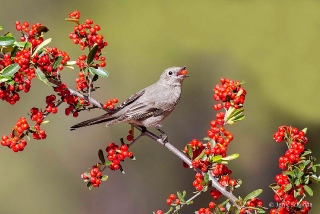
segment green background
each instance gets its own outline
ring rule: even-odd
[[[286,146],[273,141],[273,134],[279,125],[292,125],[301,129],[308,126],[309,146],[320,159],[318,142],[320,137],[319,110],[320,102],[318,90],[320,75],[320,1],[308,0],[275,1],[229,0],[219,1],[211,0],[193,1],[189,0],[163,1],[64,1],[60,0],[50,1],[21,1],[1,1],[0,24],[4,29],[1,33],[10,31],[20,38],[13,25],[16,20],[33,23],[40,22],[50,28],[45,38],[53,38],[52,45],[69,53],[72,59],[83,53],[68,37],[75,24],[63,21],[70,12],[78,9],[81,13],[81,19],[91,18],[102,27],[101,31],[110,45],[106,48],[107,69],[110,73],[109,78],[99,80],[100,90],[93,95],[100,102],[115,97],[122,101],[131,94],[156,81],[166,67],[187,65],[190,76],[184,83],[182,98],[176,109],[163,124],[171,143],[180,149],[193,138],[202,139],[206,134],[210,122],[215,116],[213,109],[212,89],[221,77],[244,80],[247,93],[245,108],[246,119],[234,125],[225,127],[236,136],[229,149],[229,153],[240,153],[240,158],[230,164],[233,178],[242,178],[243,186],[233,193],[243,196],[258,188],[265,189],[261,196],[267,208],[273,200],[273,193],[268,187],[278,172],[278,157],[284,154]],[[161,208],[167,210],[165,201],[169,194],[179,190],[187,190],[188,196],[192,196],[194,175],[193,171],[184,169],[180,160],[163,147],[147,138],[140,140],[132,149],[138,161],[127,161],[123,164],[126,174],[108,171],[109,180],[93,191],[88,191],[80,177],[81,173],[97,161],[97,150],[105,147],[111,142],[118,142],[120,137],[126,137],[129,126],[124,124],[109,128],[100,125],[72,132],[67,131],[70,125],[103,113],[99,110],[83,112],[77,119],[63,115],[65,106],[60,108],[58,114],[49,116],[50,123],[42,127],[47,131],[48,139],[40,141],[31,140],[23,153],[16,154],[6,148],[1,148],[0,165],[1,174],[0,185],[0,214],[33,213],[109,213],[114,214],[133,213],[146,214]],[[22,93],[20,102],[13,106],[5,102],[0,102],[0,136],[8,134],[19,117],[26,115],[31,107],[45,107],[45,97],[53,91],[35,79],[29,94]],[[194,205],[184,208],[181,213],[190,213],[207,205],[211,198],[208,192],[195,199]],[[76,70],[64,69],[61,74],[65,82],[75,89]],[[314,204],[311,213],[318,213],[320,188],[312,184],[315,194],[310,200]]]

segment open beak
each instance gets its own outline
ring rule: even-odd
[[[181,69],[177,74],[177,76],[189,77],[189,75],[187,75],[186,66],[182,66],[184,67],[181,67]]]

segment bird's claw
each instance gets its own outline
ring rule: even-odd
[[[161,139],[164,143],[167,142],[168,142],[168,136],[165,134],[161,135],[160,134]]]

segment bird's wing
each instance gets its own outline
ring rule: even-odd
[[[134,104],[125,112],[124,116],[127,118],[134,119],[140,119],[154,116],[158,116],[162,114],[163,114],[163,112],[172,110],[175,105],[171,103],[165,102],[157,103],[157,105],[156,106],[154,101],[145,101],[140,103],[136,103]]]
[[[134,94],[121,103],[115,110],[120,110],[127,106],[128,105],[135,101],[145,93],[145,89],[142,90]]]

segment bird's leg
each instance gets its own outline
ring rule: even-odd
[[[162,132],[161,138],[164,143],[168,141],[168,137],[166,133],[162,130],[160,129],[162,125],[158,124],[154,127],[157,131],[158,130],[161,134]]]
[[[138,141],[143,135],[144,137],[144,134],[147,130],[148,129],[144,126],[139,126],[141,129],[141,134],[134,139],[133,140],[130,144],[131,147],[136,141],[137,143],[137,139]]]
[[[144,126],[139,126],[141,129],[141,133],[145,133],[147,130],[148,129]]]

